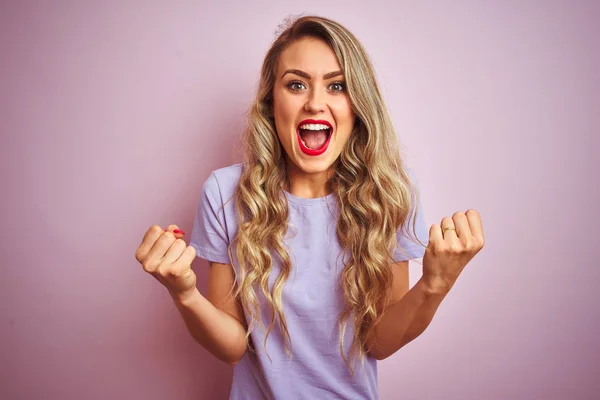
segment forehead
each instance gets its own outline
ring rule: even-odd
[[[278,79],[286,69],[298,69],[308,73],[312,76],[321,76],[327,73],[341,70],[340,66],[334,52],[324,41],[314,38],[303,38],[294,42],[285,49],[280,56],[277,73]]]

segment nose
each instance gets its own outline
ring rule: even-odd
[[[315,113],[319,113],[324,111],[325,107],[323,99],[323,95],[321,94],[319,90],[314,89],[311,90],[304,107],[305,111]]]

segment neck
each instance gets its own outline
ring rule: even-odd
[[[314,173],[307,173],[301,170],[294,164],[286,160],[287,177],[286,190],[290,193],[298,197],[305,198],[319,198],[324,197],[331,193],[331,189],[329,182],[333,174],[333,169]]]

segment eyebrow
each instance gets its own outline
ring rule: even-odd
[[[307,73],[303,71],[296,69],[289,69],[284,72],[284,73],[281,78],[284,76],[288,73],[296,74],[297,75],[309,80],[311,79],[311,76]],[[340,75],[344,75],[342,71],[335,71],[325,74],[322,78],[326,80]]]

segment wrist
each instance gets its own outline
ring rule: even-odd
[[[445,296],[450,290],[453,285],[446,279],[440,276],[425,276],[425,275],[421,277],[420,281],[426,293],[433,296]]]
[[[181,292],[169,292],[171,296],[178,306],[188,307],[188,306],[196,301],[201,294],[195,286],[194,288]]]

